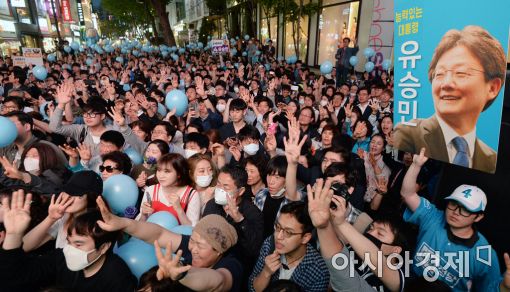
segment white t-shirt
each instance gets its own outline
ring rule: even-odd
[[[55,222],[51,227],[48,232],[49,235],[54,239],[55,239],[55,247],[58,248],[64,248],[64,247],[67,242],[67,230],[64,230],[65,223],[68,221],[69,216],[70,215],[66,213],[63,217]]]

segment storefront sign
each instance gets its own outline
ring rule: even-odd
[[[72,22],[72,16],[71,11],[70,4],[69,0],[61,0],[61,8],[63,21],[68,22]]]
[[[223,55],[229,52],[230,50],[229,45],[229,41],[226,39],[213,39],[215,40],[211,40],[211,45],[212,53],[215,54],[221,54]]]
[[[0,32],[16,32],[15,26],[13,21],[4,20],[0,19]]]
[[[43,66],[44,64],[42,56],[42,50],[39,48],[28,48],[22,47],[23,56],[25,59],[26,64],[30,64]]]
[[[85,22],[81,0],[77,0],[76,2],[77,8],[78,16],[80,23],[80,25],[85,25]]]
[[[11,0],[11,7],[18,7],[22,8],[26,7],[26,5],[25,0]]]
[[[456,0],[396,0],[395,5],[395,67],[394,78],[395,82],[394,119],[397,126],[393,135],[394,147],[405,152],[418,153],[425,147],[425,156],[449,163],[490,173],[495,173],[498,151],[503,102],[510,20],[506,14],[510,9],[510,1],[488,0],[481,4],[476,1]],[[455,286],[448,280],[443,280],[450,286]]]
[[[43,17],[39,17],[38,20],[39,27],[41,32],[44,33],[48,33],[49,31],[48,22],[47,18]]]

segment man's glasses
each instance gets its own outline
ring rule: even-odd
[[[285,238],[289,238],[296,235],[301,235],[304,233],[302,232],[300,233],[296,232],[292,232],[286,229],[282,228],[282,227],[279,223],[275,223],[274,227],[275,231],[275,235],[277,235],[281,233],[279,232],[283,232],[284,239]]]
[[[103,165],[99,166],[99,168],[100,172],[104,172],[106,170],[107,173],[111,173],[115,170],[117,170],[117,168],[116,167],[108,166],[104,166]]]
[[[461,69],[452,69],[448,70],[440,69],[434,71],[433,76],[433,81],[441,82],[445,80],[448,73],[449,72],[451,72],[451,76],[452,80],[457,81],[464,81],[468,79],[477,73],[485,73],[484,71],[472,68],[463,68]]]
[[[472,215],[473,214],[462,206],[455,202],[450,201],[447,205],[447,208],[452,211],[455,212],[456,212],[458,208],[459,210],[460,215],[464,217],[468,217]]]

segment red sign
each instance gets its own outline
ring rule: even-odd
[[[69,0],[61,0],[61,8],[63,21],[68,22],[72,22],[72,18],[70,5]]]

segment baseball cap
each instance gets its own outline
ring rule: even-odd
[[[473,213],[480,212],[484,211],[486,207],[487,203],[487,199],[485,193],[479,188],[475,186],[467,185],[463,184],[456,188],[453,193],[449,196],[444,199],[449,200],[454,200],[460,204],[469,211]]]
[[[85,194],[102,194],[103,188],[103,182],[100,176],[93,171],[87,170],[85,171],[81,171],[74,173],[68,181],[63,187],[63,191],[72,196],[81,196]]]

